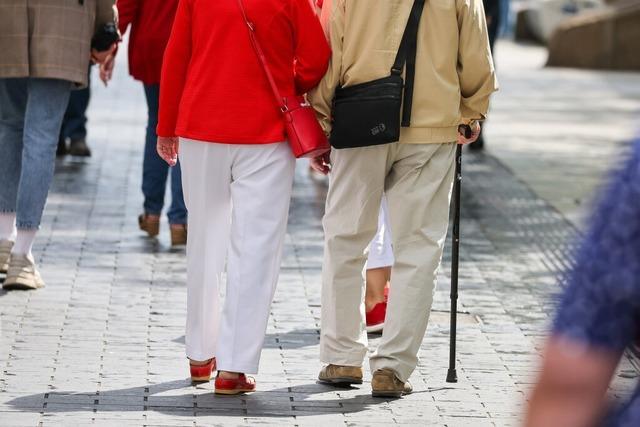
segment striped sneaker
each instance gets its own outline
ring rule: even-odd
[[[4,239],[0,241],[0,274],[7,274],[8,269],[8,265],[11,252],[14,242]]]
[[[3,285],[3,289],[8,290],[33,290],[44,287],[45,284],[40,275],[34,262],[27,255],[22,255],[12,254],[10,258],[7,275]]]

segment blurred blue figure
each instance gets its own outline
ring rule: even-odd
[[[498,32],[499,35],[509,35],[513,32],[512,18],[510,12],[510,0],[500,0],[500,14],[502,18],[499,25]]]
[[[632,397],[621,406],[610,408],[606,399],[607,389],[625,349],[637,341],[640,329],[640,140],[633,145],[631,157],[622,169],[616,173],[600,200],[588,233],[578,254],[575,267],[568,275],[568,283],[557,311],[550,340],[547,346],[542,373],[531,399],[527,423],[529,427],[614,426],[640,426],[640,389],[637,385]]]

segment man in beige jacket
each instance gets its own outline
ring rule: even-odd
[[[320,381],[332,384],[358,384],[362,382],[362,365],[367,352],[367,337],[364,326],[363,273],[366,258],[365,249],[376,232],[378,212],[383,192],[387,195],[395,258],[385,326],[380,345],[371,358],[373,396],[399,396],[410,391],[409,377],[417,365],[417,354],[427,326],[435,284],[448,226],[449,204],[453,180],[456,143],[465,144],[474,141],[479,132],[478,120],[485,119],[491,94],[497,87],[481,0],[426,0],[418,33],[417,55],[411,127],[402,128],[400,142],[368,147],[333,150],[330,156],[330,183],[323,222],[325,234],[322,301],[321,361],[326,364],[319,376]],[[337,86],[346,87],[388,76],[413,5],[411,0],[324,0],[322,17],[333,52],[331,64],[323,81],[309,96],[327,133],[331,131],[331,105]],[[474,135],[468,139],[458,133],[460,124],[471,124]],[[313,159],[312,167],[328,173],[329,167],[322,159]]]

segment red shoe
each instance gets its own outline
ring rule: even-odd
[[[216,371],[216,359],[212,358],[207,364],[201,365],[195,365],[191,363],[190,364],[191,381],[195,383],[198,382],[206,382],[210,381],[212,372]]]
[[[232,379],[227,379],[223,378],[218,375],[215,380],[215,394],[234,395],[255,391],[256,387],[256,380],[252,377],[247,377],[243,374],[239,374],[238,378]]]
[[[387,301],[376,304],[372,310],[366,313],[366,331],[369,333],[381,332],[384,327],[387,305]]]

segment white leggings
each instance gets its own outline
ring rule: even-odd
[[[392,242],[391,231],[389,223],[387,200],[385,196],[383,196],[380,208],[378,222],[378,229],[376,234],[369,246],[369,254],[365,269],[371,269],[394,266],[393,265],[395,261],[392,246]]]
[[[187,303],[186,352],[190,359],[202,361],[216,357],[219,370],[257,374],[272,299],[278,278],[285,234],[295,166],[295,160],[287,144],[237,145],[202,142],[181,138],[179,153],[185,202],[188,209],[187,278]],[[220,297],[225,261],[227,274],[226,295],[223,304]]]

